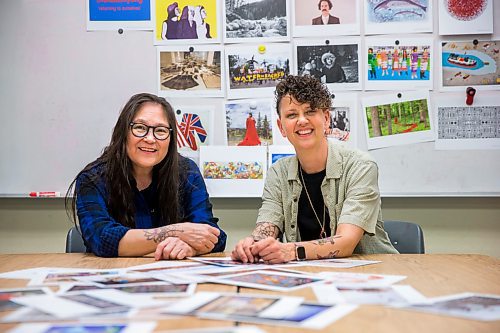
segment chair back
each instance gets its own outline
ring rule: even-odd
[[[86,247],[83,240],[82,236],[79,231],[76,227],[71,227],[68,232],[67,234],[66,241],[66,253],[86,253]]]
[[[402,254],[425,254],[424,239],[423,232],[421,228],[418,224],[410,222],[398,221],[384,221],[384,228],[388,235],[391,242],[398,252]]]

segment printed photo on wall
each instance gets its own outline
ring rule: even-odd
[[[224,0],[225,4],[223,14],[223,20],[224,42],[240,43],[245,42],[261,42],[284,41],[290,41],[289,15],[288,1],[284,0]]]
[[[263,146],[247,146],[243,147],[233,146],[202,146],[200,149],[200,163],[199,167],[207,187],[210,197],[260,197],[262,194],[267,168],[267,147]]]
[[[327,137],[330,139],[348,144],[353,147],[357,147],[357,130],[358,126],[357,113],[358,112],[357,103],[358,99],[357,94],[342,94],[334,94],[334,98],[332,100],[332,106],[329,111],[330,113],[330,126],[327,133]]]
[[[190,51],[179,47],[157,47],[157,61],[158,93],[160,96],[177,97],[191,97],[195,91],[198,97],[224,97],[223,85],[224,75],[224,68],[221,64],[222,58],[222,50],[220,46],[198,45]]]
[[[230,146],[266,146],[272,144],[273,140],[272,121],[272,117],[273,103],[272,99],[254,99],[250,100],[238,100],[230,101],[225,104],[225,115],[227,144]]]
[[[450,41],[441,43],[441,62],[442,66],[441,77],[441,86],[442,90],[464,90],[464,87],[473,86],[481,86],[481,89],[490,89],[495,90],[500,89],[500,40],[494,41],[485,41],[471,42]]]
[[[493,0],[469,0],[465,1],[461,0],[438,0],[439,8],[439,35],[446,35],[473,34],[493,34]]]
[[[435,140],[433,120],[430,114],[430,100],[428,91],[414,91],[372,96],[366,97],[362,99],[365,129],[368,149],[373,149],[422,142],[431,141]]]
[[[365,84],[365,90],[408,90],[424,88],[429,90],[433,88],[432,71],[432,40],[421,38],[373,38],[367,38],[365,46],[367,63],[367,70]]]
[[[279,80],[290,74],[290,67],[291,49],[288,45],[282,44],[267,44],[263,45],[229,45],[225,47],[225,66],[227,74],[227,99],[248,98],[273,97],[275,87]]]
[[[291,144],[287,145],[273,145],[268,147],[268,166],[270,167],[276,162],[280,159],[286,157],[291,156],[295,156],[296,154],[295,150]]]
[[[333,91],[344,90],[352,90],[361,89],[361,81],[360,77],[361,69],[361,63],[359,59],[359,50],[360,40],[353,38],[344,39],[340,38],[336,38],[333,40],[296,40],[294,44],[295,57],[296,61],[294,68],[297,68],[297,74],[301,76],[308,75],[316,77],[323,83],[327,84],[328,88]]]
[[[216,43],[221,41],[221,37],[219,31],[221,16],[221,9],[220,0],[155,0],[154,11],[152,15],[154,19],[154,45],[190,45],[199,44]]]
[[[126,0],[120,1],[112,1],[86,0],[86,11],[87,31],[106,30],[152,30],[153,26],[151,18],[151,5],[150,0],[145,0],[138,2],[131,2]]]
[[[360,0],[292,0],[292,15],[293,37],[310,37],[340,35],[355,35],[360,33],[360,21],[359,17],[360,9]]]
[[[394,1],[380,0],[364,0],[365,35],[379,34],[406,33],[432,32],[432,15],[433,11],[432,4],[433,0],[398,0]]]
[[[436,117],[437,135],[434,147],[438,150],[466,150],[473,149],[477,150],[496,149],[500,149],[500,95],[492,93],[489,94],[483,93],[480,98],[475,99],[474,104],[470,106],[466,105],[463,93],[455,93],[439,94],[433,101]]]

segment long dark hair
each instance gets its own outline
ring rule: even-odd
[[[106,187],[109,194],[107,204],[110,215],[117,221],[127,227],[135,227],[134,217],[135,213],[133,187],[136,183],[132,171],[132,164],[126,150],[127,138],[131,123],[137,113],[145,103],[153,103],[162,106],[169,124],[172,129],[167,155],[160,163],[154,166],[153,171],[157,176],[158,182],[158,213],[161,221],[165,224],[177,223],[180,217],[179,207],[179,185],[185,176],[183,167],[178,166],[180,161],[177,151],[177,132],[175,114],[170,104],[163,98],[147,93],[140,93],[131,97],[122,110],[112,133],[111,141],[100,156],[80,171],[68,188],[65,199],[65,209],[72,220],[77,226],[76,209],[77,189],[75,185],[78,178],[84,173],[94,168],[102,166],[100,174],[88,173],[94,176],[82,181],[82,187],[86,183],[96,183],[103,175],[106,181]]]

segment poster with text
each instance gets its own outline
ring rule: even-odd
[[[116,0],[112,1],[100,0],[86,0],[86,18],[88,31],[103,30],[152,30],[151,9],[151,5],[150,0]]]
[[[493,0],[438,0],[439,8],[439,35],[476,34],[489,34],[493,33]]]

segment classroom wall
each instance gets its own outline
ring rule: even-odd
[[[382,198],[384,219],[399,219],[419,223],[423,228],[427,253],[472,253],[489,255],[500,258],[500,197],[483,198],[479,197],[459,198]],[[66,232],[71,225],[65,213],[63,199],[37,198],[0,198],[0,253],[39,253],[64,252]],[[253,228],[261,199],[254,199],[213,199],[214,214],[221,219],[220,225],[229,234],[227,250],[231,250],[239,239],[249,234]]]

